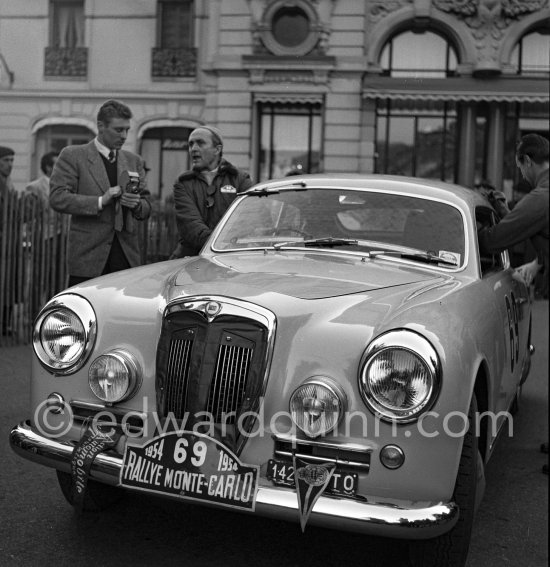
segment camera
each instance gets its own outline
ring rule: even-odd
[[[140,181],[138,172],[128,171],[123,171],[120,176],[119,181],[119,185],[123,188],[125,192],[135,193],[139,193],[140,189]]]

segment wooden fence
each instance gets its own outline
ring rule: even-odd
[[[70,217],[53,212],[47,204],[31,195],[8,194],[2,198],[0,210],[0,345],[28,344],[31,340],[33,322],[39,310],[48,299],[67,287],[68,275],[66,266],[68,233]],[[138,223],[143,264],[167,260],[177,243],[177,231],[174,212],[171,207],[164,209],[158,202],[153,204],[153,211],[148,221]]]

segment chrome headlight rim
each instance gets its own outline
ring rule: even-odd
[[[314,439],[318,437],[325,436],[335,430],[343,418],[344,414],[347,409],[347,397],[342,387],[333,379],[327,376],[321,375],[317,375],[308,378],[299,384],[292,393],[289,400],[289,411],[293,424],[308,437]],[[292,401],[299,390],[304,387],[313,385],[326,388],[338,402],[338,418],[330,428],[313,435],[304,430],[296,421],[293,416]]]
[[[33,345],[34,351],[40,362],[47,370],[55,374],[64,376],[75,373],[83,366],[90,355],[95,344],[97,333],[97,319],[91,304],[84,297],[74,294],[63,294],[47,303],[35,320],[33,331]],[[46,319],[56,311],[69,311],[79,320],[82,326],[84,335],[83,347],[77,359],[68,362],[54,360],[48,353],[43,345],[42,328]]]
[[[115,348],[99,355],[91,363],[88,370],[88,384],[92,392],[98,399],[107,404],[116,404],[129,399],[134,396],[139,389],[142,382],[143,374],[141,367],[138,360],[132,353],[125,349],[121,348]],[[97,394],[92,385],[92,372],[95,365],[100,359],[110,357],[115,359],[125,367],[128,377],[128,385],[124,394],[115,400],[108,400]]]
[[[442,371],[440,359],[436,350],[430,342],[422,335],[410,329],[403,328],[386,332],[380,335],[371,342],[364,354],[359,373],[359,390],[364,402],[373,413],[384,421],[404,424],[416,421],[423,414],[432,408],[440,392]],[[418,358],[429,374],[430,382],[428,390],[422,401],[413,408],[406,410],[393,410],[380,403],[372,392],[367,374],[370,365],[377,356],[388,350],[402,350],[409,353]]]

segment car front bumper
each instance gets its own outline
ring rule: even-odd
[[[439,536],[452,528],[458,520],[459,510],[457,505],[451,502],[415,507],[413,501],[407,506],[398,506],[324,495],[317,500],[310,517],[308,523],[324,527],[373,535],[406,539],[427,539]],[[17,454],[29,460],[67,473],[71,472],[71,459],[74,445],[46,437],[33,428],[29,421],[24,421],[12,429],[10,436],[10,445]],[[255,512],[259,515],[296,522],[299,521],[298,503],[296,491],[292,488],[269,486],[259,486],[256,499]],[[111,451],[98,454],[94,459],[90,473],[91,479],[113,486],[119,485],[119,479],[122,466],[122,455],[118,455]]]

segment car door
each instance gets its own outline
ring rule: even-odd
[[[511,266],[508,251],[488,256],[480,256],[480,266],[484,287],[488,291],[496,323],[496,335],[493,339],[495,344],[494,355],[499,359],[488,363],[499,375],[492,376],[492,383],[496,387],[493,393],[494,409],[496,413],[507,411],[515,396],[522,377],[522,370],[527,355],[529,327],[529,299],[528,290],[522,279]],[[478,226],[492,226],[499,221],[491,208],[479,207],[476,211],[476,219]]]

